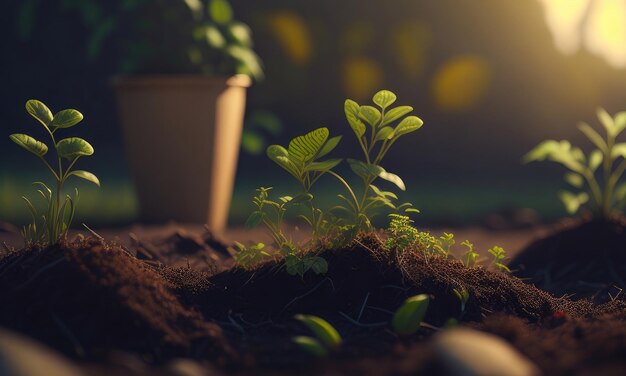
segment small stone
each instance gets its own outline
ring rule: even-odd
[[[443,331],[434,338],[435,351],[441,363],[454,376],[537,376],[541,374],[537,366],[518,352],[510,345],[502,339],[493,335],[466,328],[456,328]]]
[[[56,353],[42,344],[18,334],[4,329],[0,329],[0,375],[21,376],[37,376],[41,375],[52,376],[82,376],[83,372],[60,354]]]

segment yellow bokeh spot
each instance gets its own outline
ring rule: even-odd
[[[302,18],[296,13],[289,11],[278,11],[273,13],[269,17],[269,21],[270,29],[274,37],[290,59],[297,64],[305,64],[310,60],[312,53],[312,39],[308,29]]]
[[[477,56],[460,56],[448,60],[436,73],[433,79],[431,88],[433,97],[436,105],[442,110],[451,111],[462,111],[470,109],[477,105],[485,95],[490,85],[491,76],[489,67],[485,60]]]
[[[370,97],[375,91],[379,89],[382,84],[383,78],[383,72],[379,65],[372,59],[365,57],[351,57],[344,62],[342,71],[343,85],[345,91],[349,98],[357,100],[362,100]]]
[[[418,79],[425,69],[427,60],[427,51],[430,46],[431,36],[430,30],[421,21],[413,21],[395,25],[390,34],[390,46],[393,48],[391,52],[395,58],[405,78],[414,81]]]

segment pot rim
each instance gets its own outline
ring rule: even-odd
[[[209,86],[222,85],[247,88],[251,86],[253,80],[247,75],[243,74],[239,74],[231,76],[210,76],[199,74],[156,74],[152,75],[118,75],[111,78],[110,84],[117,88],[130,87],[181,86]]]

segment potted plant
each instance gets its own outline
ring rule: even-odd
[[[210,0],[206,3],[197,0],[140,2],[126,14],[136,21],[125,25],[125,70],[142,73],[115,77],[114,82],[129,164],[138,196],[142,221],[175,221],[205,223],[215,232],[221,232],[226,226],[241,138],[247,88],[251,83],[251,78],[260,79],[263,75],[259,59],[252,49],[251,32],[245,24],[233,20],[232,9],[226,0]]]

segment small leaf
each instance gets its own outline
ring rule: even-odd
[[[227,0],[210,0],[208,9],[209,15],[213,21],[221,25],[226,25],[232,21],[233,12],[231,7]]]
[[[348,159],[349,166],[353,172],[362,178],[367,180],[373,177],[380,176],[378,175],[385,170],[381,167],[376,165],[369,165],[363,162],[356,160],[352,159]]]
[[[317,154],[316,158],[320,158],[326,155],[336,148],[336,147],[342,138],[342,136],[336,136],[329,139],[328,140]]]
[[[428,308],[429,300],[428,295],[420,294],[406,299],[404,303],[395,313],[392,320],[392,326],[395,332],[401,336],[405,336],[413,334],[419,329],[420,325],[424,318]]]
[[[375,141],[384,140],[392,137],[394,132],[393,128],[388,126],[386,126],[382,128],[377,133],[375,139]]]
[[[615,159],[619,157],[626,158],[626,143],[619,143],[615,144],[612,150],[611,157]]]
[[[305,169],[307,171],[317,171],[326,172],[330,170],[336,166],[340,163],[341,163],[342,159],[330,159],[323,161],[310,163]]]
[[[577,195],[573,193],[566,191],[559,191],[559,197],[563,203],[565,207],[567,212],[571,215],[576,213],[581,206],[587,202],[589,198],[587,193],[582,192]]]
[[[605,151],[607,148],[607,144],[597,132],[586,123],[581,122],[578,127],[581,132],[598,148],[602,151]]]
[[[310,265],[310,269],[316,274],[326,274],[328,270],[328,264],[326,260],[324,258],[315,256],[317,257],[312,257],[312,261]]]
[[[288,148],[289,157],[301,162],[307,162],[313,159],[318,153],[328,138],[329,132],[327,128],[321,127],[302,136],[299,136],[290,141]]]
[[[310,329],[321,342],[323,344],[328,348],[336,348],[342,343],[341,337],[333,326],[325,320],[319,317],[311,315],[304,315],[300,314],[293,317],[301,322]]]
[[[46,127],[47,127],[53,119],[52,111],[42,102],[37,100],[32,99],[27,101],[25,107],[28,113],[33,117],[39,121]]]
[[[226,45],[226,41],[224,37],[218,28],[212,25],[207,25],[204,29],[204,37],[209,46],[216,49],[221,49]]]
[[[298,179],[300,178],[300,171],[297,165],[291,161],[288,151],[283,147],[279,145],[270,145],[266,151],[267,156],[273,161],[292,175]]]
[[[394,184],[400,189],[403,191],[407,190],[406,189],[405,185],[401,178],[397,175],[388,172],[383,170],[384,171],[379,172],[378,176],[383,179],[388,181]]]
[[[313,195],[312,194],[307,192],[308,193],[301,193],[297,195],[290,200],[289,201],[289,205],[293,205],[311,201],[313,199]]]
[[[624,111],[616,114],[614,118],[615,130],[615,134],[616,136],[620,134],[626,127],[626,111]]]
[[[65,158],[71,161],[72,160],[81,156],[88,156],[94,154],[94,149],[88,142],[81,138],[75,137],[71,137],[59,141],[56,146],[58,153],[60,157]]]
[[[25,134],[13,134],[9,136],[11,140],[21,147],[30,152],[40,157],[44,156],[47,153],[48,149],[47,145]]]
[[[328,355],[328,350],[317,340],[311,337],[305,336],[299,336],[291,338],[293,342],[304,351],[316,357],[324,357]]]
[[[244,47],[251,48],[253,43],[252,44],[251,30],[247,25],[240,22],[233,22],[226,29],[229,37],[236,43]]]
[[[385,109],[396,101],[397,97],[393,92],[386,90],[382,90],[378,92],[373,96],[373,102],[383,109],[384,110]]]
[[[382,124],[383,126],[388,124],[392,122],[413,111],[413,107],[409,106],[400,106],[392,109],[385,113],[384,118]]]
[[[380,111],[375,108],[371,106],[361,106],[360,109],[359,114],[360,118],[364,120],[373,127],[376,127],[381,117],[381,115]]]
[[[611,116],[606,110],[602,108],[598,108],[596,112],[598,118],[608,134],[613,136],[616,132],[614,121],[614,120]]]
[[[416,116],[408,116],[401,121],[396,128],[394,132],[394,137],[399,137],[405,134],[407,134],[417,130],[421,128],[423,124],[422,120]]]
[[[245,224],[246,229],[251,229],[257,227],[261,222],[263,218],[263,213],[259,211],[253,211],[246,221]]]
[[[96,175],[90,172],[82,170],[74,170],[76,171],[72,171],[69,175],[73,175],[88,181],[100,187],[100,182]]]
[[[68,128],[73,126],[77,124],[83,120],[83,115],[79,111],[72,109],[68,109],[57,112],[54,116],[50,124],[52,126],[59,128]]]
[[[581,188],[582,187],[584,183],[584,179],[581,175],[576,173],[570,172],[571,173],[566,173],[564,179],[571,185],[577,188]]]
[[[528,153],[524,155],[523,160],[524,163],[527,163],[535,161],[542,161],[548,158],[558,147],[559,143],[555,140],[545,140],[532,149]]]
[[[357,103],[349,99],[344,102],[344,111],[349,124],[352,129],[358,138],[361,138],[364,134],[366,130],[366,126],[359,118],[360,107]]]
[[[590,155],[589,160],[589,167],[592,171],[596,172],[594,171],[599,167],[603,160],[603,155],[601,151],[599,150],[593,150]]]

